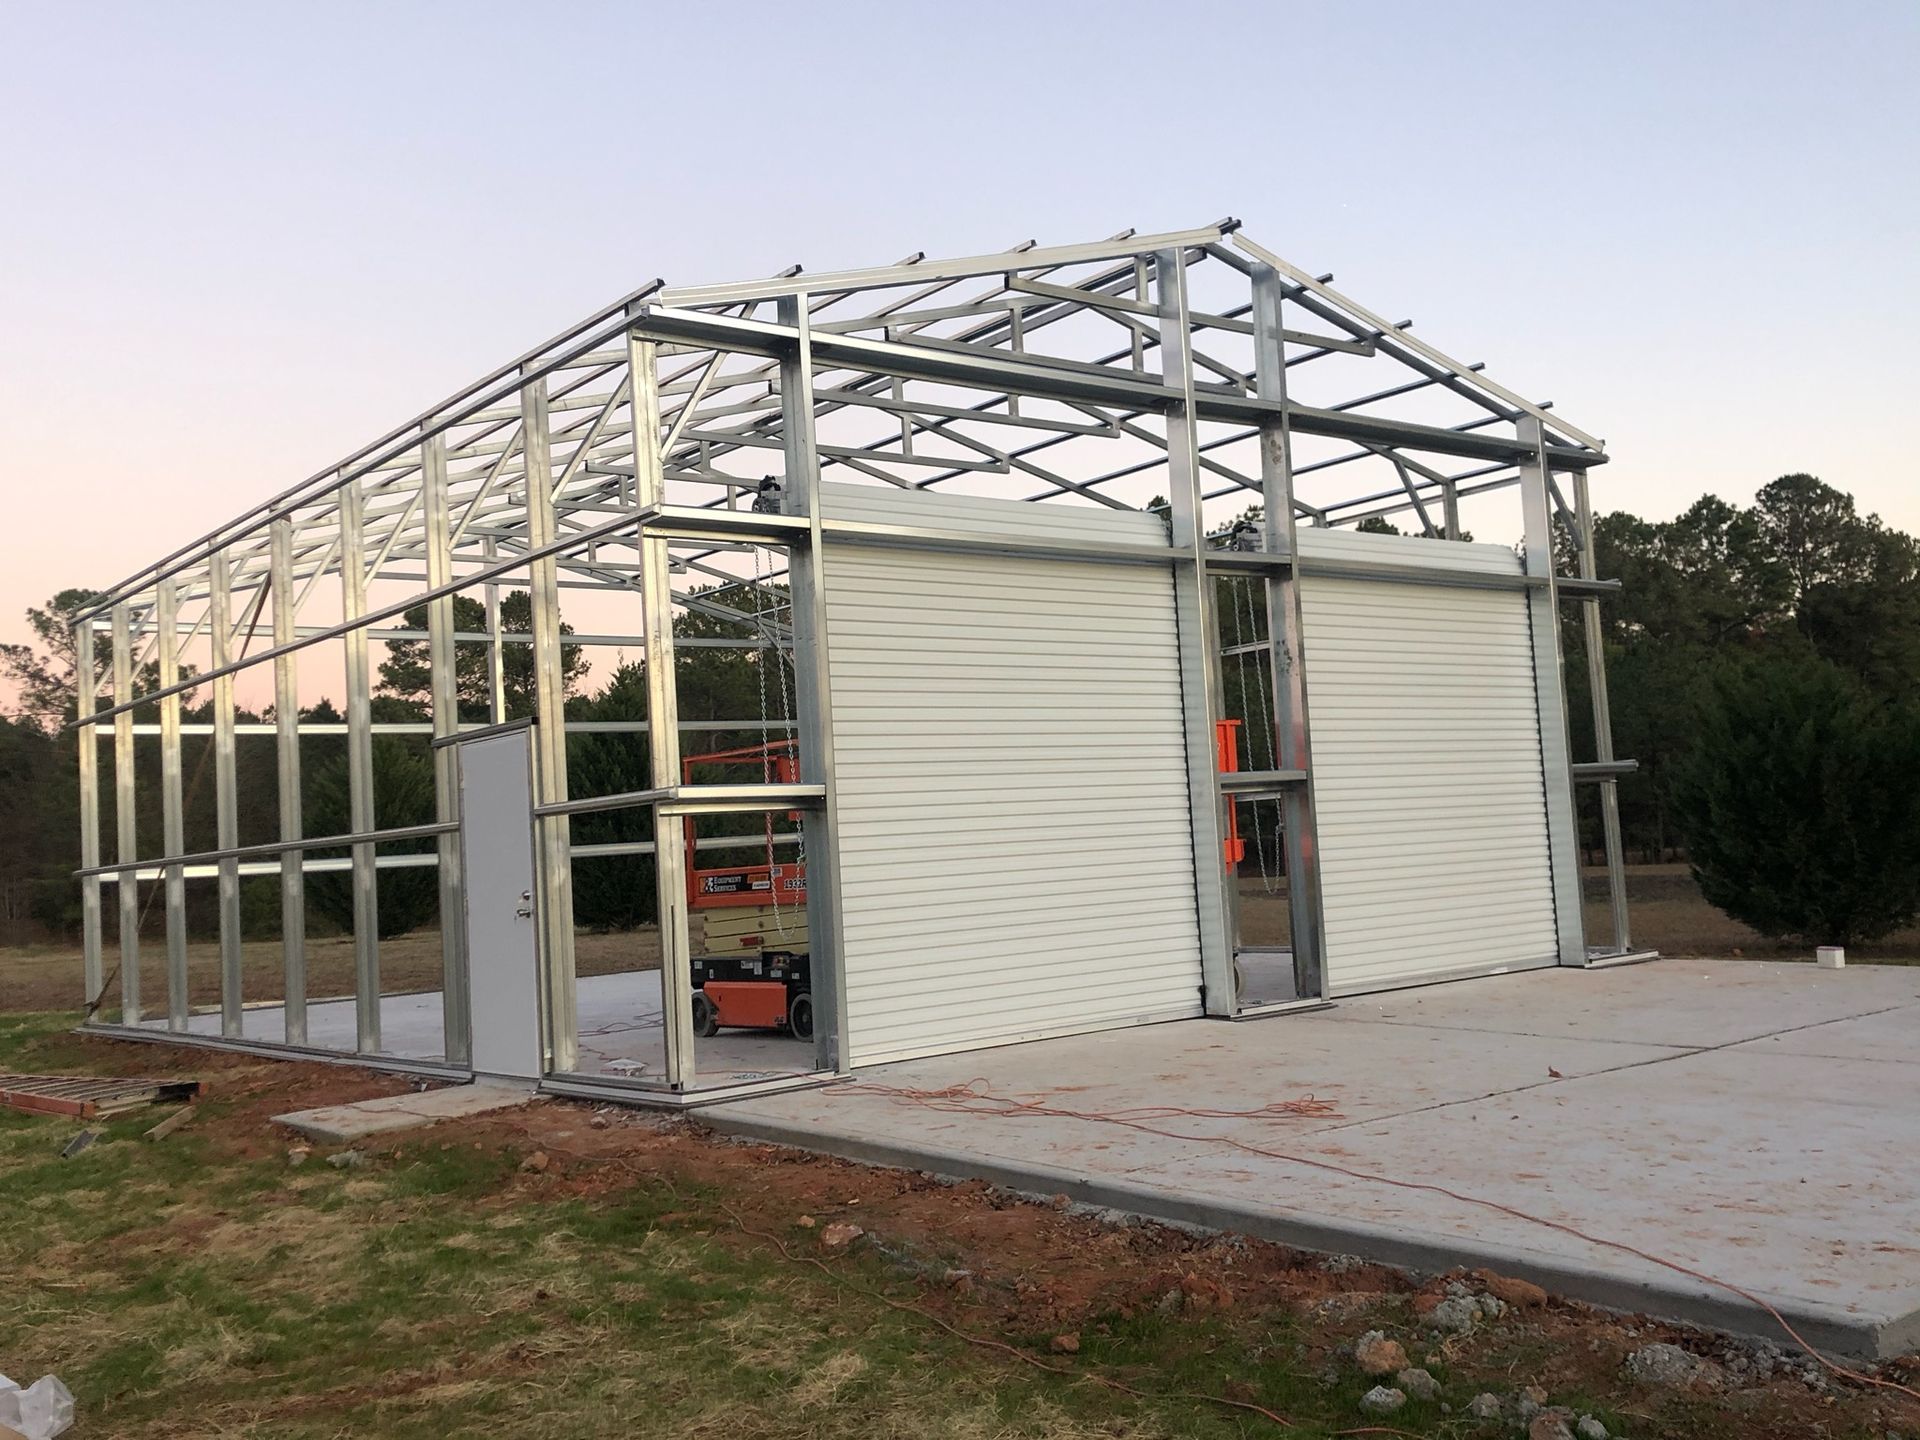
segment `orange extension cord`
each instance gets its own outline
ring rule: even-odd
[[[1355,1169],[1329,1161],[1257,1145],[1228,1136],[1193,1135],[1150,1122],[1175,1117],[1270,1120],[1337,1114],[1334,1105],[1314,1098],[1274,1102],[1248,1111],[1158,1105],[1115,1111],[1077,1110],[1049,1103],[1042,1098],[1009,1096],[992,1093],[983,1077],[935,1090],[890,1086],[874,1082],[851,1082],[825,1091],[837,1095],[864,1094],[946,1113],[1008,1117],[1041,1116],[1110,1124],[1165,1138],[1226,1146],[1240,1152],[1403,1189],[1432,1193],[1578,1238],[1590,1244],[1629,1255],[1735,1295],[1767,1313],[1794,1343],[1832,1374],[1865,1386],[1887,1389],[1920,1401],[1920,1390],[1839,1365],[1813,1347],[1772,1304],[1736,1284],[1624,1242],[1602,1236],[1495,1201],[1440,1185]]]

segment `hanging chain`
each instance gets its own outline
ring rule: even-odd
[[[782,734],[794,742],[792,753],[797,757],[799,752],[799,736],[794,721],[794,708],[789,691],[788,676],[789,657],[787,651],[780,645],[776,628],[779,610],[778,597],[772,594],[769,586],[770,619],[765,635],[775,666],[780,702],[780,718],[783,723]],[[806,859],[806,824],[804,816],[800,822],[796,844],[796,865],[803,875]],[[791,596],[791,557],[788,559],[788,623],[791,631],[793,619]],[[769,580],[773,576],[769,563]]]
[[[768,570],[764,547],[754,545],[754,614],[755,628],[761,649],[754,659],[758,694],[763,784],[773,780],[772,751],[769,747],[766,663],[768,652],[776,646],[767,617],[766,595]],[[772,817],[770,813],[766,821],[769,876],[769,895],[773,910],[776,934],[784,938],[785,929],[780,902]]]
[[[1250,740],[1248,754],[1258,768],[1269,770],[1276,768],[1277,747],[1273,730],[1268,667],[1271,662],[1271,606],[1269,602],[1266,632],[1269,641],[1265,656],[1255,662],[1261,674],[1255,688],[1256,735],[1264,737],[1264,741]],[[1261,814],[1262,801],[1254,800],[1249,803],[1252,812],[1256,857],[1264,892],[1269,895],[1277,894],[1277,881],[1268,864]],[[1247,630],[1250,635],[1258,628],[1253,599],[1253,579],[1236,579],[1236,604],[1244,597]],[[1276,852],[1279,847],[1279,837],[1276,833]],[[1236,633],[1240,622],[1236,617]],[[1260,754],[1264,744],[1265,755]]]
[[[1233,648],[1239,682],[1241,708],[1243,712],[1248,708],[1249,642],[1248,637],[1252,630],[1250,606],[1244,613],[1246,623],[1243,627],[1243,611],[1241,601],[1241,588],[1244,582],[1238,577],[1227,576],[1223,581],[1228,591],[1233,627]],[[1258,802],[1250,799],[1248,807],[1253,818],[1256,859],[1263,876],[1266,868],[1264,846],[1259,825]],[[1249,738],[1248,747],[1249,759],[1253,758],[1252,742]]]
[[[763,783],[773,782],[773,742],[769,719],[766,669],[770,662],[775,668],[783,736],[792,740],[792,712],[784,654],[777,635],[778,602],[772,591],[773,566],[764,546],[755,545],[754,550],[755,594],[754,618],[760,646],[756,669],[762,744]],[[777,866],[769,817],[768,857],[771,899],[776,931],[784,941],[786,928],[780,898],[780,885],[772,872]],[[795,871],[803,876],[806,859],[806,832],[803,818],[796,839]]]

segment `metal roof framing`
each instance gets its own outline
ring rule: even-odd
[[[1541,422],[1552,469],[1578,472],[1606,461],[1602,442],[1356,302],[1242,235],[1229,220],[1191,230],[1048,248],[1020,246],[998,254],[711,286],[645,285],[339,461],[109,588],[88,619],[126,603],[140,621],[170,578],[182,605],[208,596],[214,555],[226,551],[234,593],[259,588],[271,566],[271,526],[289,522],[293,574],[307,584],[339,567],[339,492],[353,484],[363,490],[362,565],[368,577],[422,579],[427,551],[425,441],[441,436],[452,517],[448,545],[456,567],[527,558],[526,451],[518,394],[545,379],[553,428],[548,481],[561,516],[632,513],[631,478],[622,469],[631,428],[625,333],[636,329],[688,360],[660,377],[661,416],[668,429],[667,499],[723,507],[711,487],[751,483],[753,453],[781,447],[776,360],[794,334],[771,317],[772,303],[787,295],[803,300],[817,372],[832,382],[815,395],[819,415],[859,410],[898,421],[891,441],[820,445],[825,476],[881,478],[894,485],[941,486],[970,471],[1032,477],[1035,501],[1068,496],[1115,505],[1114,483],[1164,460],[1165,435],[1153,424],[1181,395],[1146,359],[1162,343],[1153,307],[1139,297],[1155,252],[1178,247],[1192,272],[1238,274],[1245,299],[1188,318],[1195,418],[1248,432],[1207,437],[1213,450],[1247,439],[1281,406],[1295,435],[1351,442],[1353,449],[1299,465],[1301,478],[1357,465],[1394,476],[1392,487],[1353,486],[1297,508],[1314,525],[1441,508],[1451,498],[1514,485],[1536,451],[1515,433],[1522,416]],[[1282,338],[1289,369],[1336,357],[1365,364],[1346,393],[1315,403],[1258,396],[1250,356],[1216,356],[1214,344],[1252,333],[1250,279],[1256,264],[1277,272],[1289,321]],[[1060,462],[1097,441],[1124,438],[1162,453],[1078,477]],[[1258,477],[1211,462],[1208,499],[1259,498]],[[1409,417],[1404,402],[1438,396],[1457,403],[1462,418],[1443,424]],[[568,568],[620,589],[633,577],[579,564]],[[963,405],[944,395],[904,393],[910,385],[970,391]],[[1034,342],[1071,328],[1076,344],[1053,351]],[[1022,413],[1021,400],[1053,402],[1052,414]],[[570,519],[555,540],[593,528]],[[757,357],[766,363],[727,369],[733,357]]]
[[[816,953],[833,953],[833,754],[817,567],[822,541],[1057,554],[1057,539],[857,523],[821,513],[824,480],[1168,515],[1168,546],[1075,541],[1070,556],[1175,566],[1184,646],[1213,649],[1210,576],[1242,574],[1268,586],[1280,765],[1257,777],[1286,802],[1294,836],[1311,834],[1306,701],[1299,684],[1295,530],[1406,515],[1427,535],[1459,538],[1461,501],[1511,488],[1521,492],[1537,635],[1558,663],[1549,527],[1562,523],[1576,538],[1590,617],[1599,592],[1586,533],[1588,472],[1608,459],[1601,441],[1355,301],[1247,238],[1233,219],[1191,229],[1046,248],[1027,241],[995,254],[705,286],[644,285],[345,457],[113,586],[75,624],[82,674],[102,643],[111,651],[111,696],[84,695],[77,723],[114,740],[116,856],[101,856],[97,746],[81,744],[83,910],[88,1000],[103,992],[101,884],[118,888],[123,1023],[140,1023],[137,882],[166,882],[168,1031],[186,1036],[184,880],[219,880],[225,1042],[243,1040],[239,878],[277,869],[283,907],[286,1047],[305,1047],[303,875],[349,869],[356,910],[357,1053],[381,1052],[377,873],[398,866],[437,864],[443,914],[459,910],[458,806],[450,742],[474,726],[456,715],[455,645],[487,644],[490,725],[505,722],[504,646],[532,647],[539,861],[552,1072],[574,1068],[569,815],[616,808],[652,808],[657,842],[584,847],[580,853],[656,853],[663,917],[679,871],[673,680],[676,645],[792,651],[798,706],[779,723],[798,737],[807,795],[706,793],[698,802],[718,814],[806,806],[819,825]],[[560,591],[580,588],[639,597],[644,628],[570,636],[566,644],[627,644],[646,656],[653,724],[567,721],[561,673]],[[298,719],[296,656],[326,641],[344,642],[351,833],[302,837],[299,738],[343,728]],[[373,811],[371,736],[396,729],[435,736],[438,804],[433,825],[382,832]],[[568,795],[565,735],[607,727],[655,734],[653,789],[614,796]],[[368,645],[399,638],[428,641],[432,722],[372,722]],[[235,827],[236,738],[274,734],[280,782],[280,840],[241,847]],[[1187,696],[1197,866],[1217,855],[1222,789],[1211,769],[1217,674],[1202,675]],[[182,834],[180,736],[212,730],[218,846],[187,854]],[[135,738],[160,733],[166,853],[141,857],[133,818]],[[1210,1010],[1230,1014],[1232,899],[1202,896]],[[466,1062],[463,941],[454,924],[443,930],[446,1062]],[[693,1083],[682,966],[666,964],[668,1083],[678,1093]],[[272,726],[237,724],[233,676],[271,663],[277,712]],[[501,625],[501,586],[529,591],[530,629],[510,636]],[[834,973],[826,966],[819,1066],[836,1066]],[[675,636],[674,608],[729,623],[729,638]],[[180,698],[208,685],[213,724],[181,726]],[[454,597],[484,596],[484,629],[455,628]],[[324,580],[338,586],[338,615],[300,615]],[[1302,948],[1302,995],[1323,984],[1311,939]],[[377,852],[406,837],[436,841],[436,856]],[[134,724],[134,710],[158,702],[160,725]],[[1542,695],[1542,719],[1564,730],[1563,714]],[[182,659],[197,644],[208,662],[185,675]],[[158,684],[136,694],[136,679],[153,660]],[[1555,842],[1566,849],[1571,811],[1561,807]],[[425,631],[402,619],[424,605]]]

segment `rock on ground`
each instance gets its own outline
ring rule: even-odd
[[[1375,1386],[1364,1395],[1359,1402],[1362,1411],[1374,1415],[1390,1414],[1400,1409],[1406,1402],[1406,1395],[1399,1390],[1385,1386]]]
[[[1645,1384],[1672,1386],[1686,1384],[1701,1377],[1705,1369],[1704,1362],[1689,1352],[1671,1343],[1657,1342],[1643,1347],[1627,1356],[1626,1367],[1633,1378]]]
[[[1515,1308],[1525,1309],[1545,1306],[1549,1296],[1543,1288],[1528,1281],[1488,1271],[1479,1275],[1488,1294]]]
[[[1409,1362],[1403,1347],[1380,1331],[1375,1330],[1364,1333],[1354,1345],[1355,1364],[1366,1374],[1372,1376],[1383,1376],[1406,1368]]]
[[[1609,1432],[1604,1424],[1591,1415],[1582,1415],[1575,1425],[1575,1433],[1579,1440],[1609,1440]]]
[[[1444,1300],[1433,1307],[1426,1317],[1427,1324],[1433,1328],[1454,1333],[1463,1333],[1472,1329],[1483,1312],[1474,1299],[1468,1296],[1455,1296]]]
[[[1427,1401],[1435,1400],[1440,1394],[1440,1384],[1427,1369],[1421,1368],[1402,1368],[1395,1376],[1395,1385],[1413,1399]]]
[[[1466,1412],[1470,1418],[1483,1421],[1500,1420],[1503,1414],[1503,1405],[1500,1397],[1490,1392],[1482,1392],[1474,1397],[1467,1405]]]

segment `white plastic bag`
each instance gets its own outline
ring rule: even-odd
[[[24,1390],[7,1377],[0,1375],[0,1423],[12,1427],[30,1440],[53,1440],[72,1426],[74,1418],[74,1397],[56,1375],[46,1375]]]

